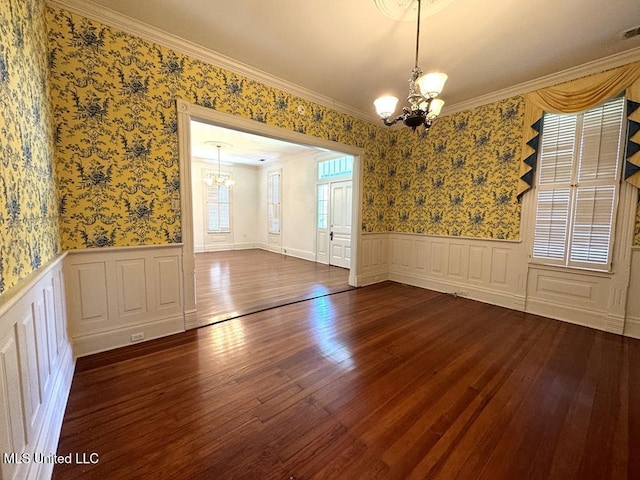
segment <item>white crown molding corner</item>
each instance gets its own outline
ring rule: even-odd
[[[379,125],[379,117],[369,112],[365,112],[253,67],[142,22],[87,0],[46,0],[48,4],[62,8],[120,30],[174,50],[299,97],[334,110]],[[502,100],[532,91],[597,73],[629,63],[640,60],[640,46],[629,50],[535,79],[465,101],[445,106],[441,116],[446,116]]]
[[[464,102],[460,102],[443,108],[442,116],[449,115],[481,106],[533,91],[601,72],[640,60],[640,46],[626,51],[622,52],[558,72],[541,77],[534,80],[522,83],[478,97]]]
[[[118,29],[124,32],[158,44],[194,58],[230,71],[256,81],[342,113],[373,123],[377,124],[379,119],[376,115],[355,108],[258,69],[211,50],[205,48],[175,35],[168,33],[150,25],[94,3],[89,0],[46,0],[48,4],[61,8]]]

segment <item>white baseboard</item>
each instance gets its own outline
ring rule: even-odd
[[[200,253],[222,251],[244,250],[251,249],[262,248],[256,243],[232,243],[226,244],[220,244],[200,245],[194,246],[194,253]]]
[[[384,271],[378,272],[373,272],[357,276],[356,287],[362,287],[382,282],[389,280],[389,276],[388,272]]]
[[[468,284],[446,281],[403,273],[391,272],[388,279],[394,281],[449,294],[454,294],[458,296],[486,303],[516,310],[519,310],[522,300],[512,293],[486,289]]]
[[[549,301],[550,300],[540,300],[533,298],[527,298],[526,312],[574,324],[597,329],[603,331],[607,331],[607,313],[603,311],[602,312],[592,311]]]
[[[289,248],[290,247],[283,247],[282,252],[285,255],[305,260],[313,262],[317,261],[316,260],[316,256],[314,252],[307,251]]]
[[[193,329],[198,327],[197,314],[197,310],[188,310],[190,311],[185,311],[184,316],[184,322],[185,330]]]
[[[633,338],[640,339],[640,318],[636,317],[627,317],[625,322],[624,335]]]
[[[75,337],[73,338],[74,352],[77,357],[80,357],[146,341],[170,335],[184,331],[185,324],[183,315],[163,319],[157,319],[151,322],[124,327],[109,331]],[[132,341],[131,336],[135,334],[140,334],[144,335],[144,339],[137,341]]]
[[[256,249],[258,244],[254,243],[235,243],[233,246],[233,250],[241,250]]]

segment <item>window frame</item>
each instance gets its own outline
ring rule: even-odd
[[[204,178],[209,178],[212,180],[212,184],[204,183],[205,188],[203,197],[204,203],[204,220],[206,232],[210,234],[227,234],[232,232],[232,189],[228,186],[215,184],[215,179],[218,175],[217,171],[207,170],[205,173]],[[210,207],[214,203],[217,207],[219,229],[212,229],[210,221]],[[228,218],[228,224],[226,228],[220,227],[220,209],[221,205],[226,205]],[[227,193],[227,202],[220,202],[220,189],[225,189]],[[217,188],[216,201],[210,203],[210,191]],[[228,172],[220,172],[220,176],[231,179],[231,174]]]
[[[281,169],[277,171],[272,171],[267,173],[267,230],[269,234],[276,235],[281,234],[282,228],[282,174]],[[274,189],[274,183],[277,178],[277,189]],[[277,195],[277,198],[273,198]]]
[[[533,205],[533,223],[530,253],[531,264],[552,266],[570,269],[577,269],[608,273],[612,272],[618,210],[620,203],[626,128],[626,100],[624,96],[618,96],[581,112],[563,115],[544,113],[545,116],[563,116],[576,118],[576,124],[573,138],[570,179],[545,183],[540,179],[543,174],[544,137],[545,133],[544,120],[541,135],[535,179]],[[598,108],[602,108],[612,102],[620,102],[620,128],[617,140],[615,171],[614,177],[604,181],[589,179],[580,179],[581,170],[594,158],[585,156],[586,161],[583,161],[583,150],[586,145],[584,123],[585,115]],[[579,196],[590,190],[602,192],[606,189],[613,189],[610,214],[606,262],[585,261],[574,258],[577,254],[597,250],[597,241],[589,244],[587,250],[574,248],[580,237],[576,230]],[[562,258],[553,258],[536,255],[539,211],[541,194],[546,191],[568,194],[566,229],[564,236],[564,249]],[[591,235],[598,225],[598,223],[584,224],[588,226]],[[595,163],[597,171],[602,156],[600,149]],[[599,148],[602,144],[602,134],[597,138]],[[589,213],[593,216],[597,212],[595,207]],[[557,170],[558,164],[550,165]]]

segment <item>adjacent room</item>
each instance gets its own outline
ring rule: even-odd
[[[354,201],[352,185],[353,156],[311,146],[297,144],[192,120],[189,124],[188,136],[191,144],[191,183],[186,186],[192,199],[194,251],[196,258],[196,299],[199,326],[214,323],[265,309],[350,289],[349,280],[351,234]]]
[[[8,479],[442,479],[640,479],[640,3],[636,1],[386,0],[306,1],[208,0],[137,2],[121,0],[0,0],[0,479]]]

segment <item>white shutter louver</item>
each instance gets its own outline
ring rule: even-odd
[[[269,233],[276,234],[280,234],[281,199],[280,201],[281,192],[280,191],[280,173],[272,173],[268,175],[268,213],[267,211],[268,219],[268,229]]]
[[[210,232],[230,232],[230,188],[227,186],[214,184],[206,187],[206,194],[207,230]]]
[[[547,263],[601,270],[607,269],[610,259],[622,150],[622,128],[624,124],[624,98],[620,97],[608,101],[597,107],[575,115],[545,114],[544,118],[538,168],[537,205],[532,257]]]
[[[562,261],[565,256],[569,218],[570,196],[570,188],[559,188],[548,190],[539,190],[538,195],[534,241],[534,257],[545,258]]]

